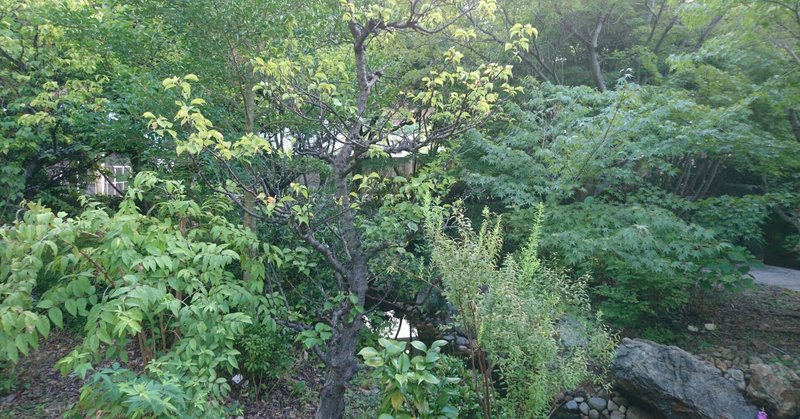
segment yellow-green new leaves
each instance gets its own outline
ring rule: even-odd
[[[174,77],[166,79],[162,83],[166,90],[179,88],[182,99],[174,102],[179,109],[171,121],[162,116],[156,116],[150,112],[145,112],[142,116],[148,120],[148,127],[160,136],[168,135],[177,141],[177,154],[187,153],[193,155],[198,155],[205,150],[210,150],[217,156],[225,160],[249,157],[260,153],[271,154],[273,149],[269,142],[264,138],[252,133],[248,133],[235,142],[226,141],[223,134],[214,128],[213,123],[203,115],[200,109],[206,103],[204,99],[191,96],[192,89],[189,81],[198,81],[197,76],[190,74],[183,77]],[[188,134],[185,139],[180,139],[178,133],[174,128],[175,123],[186,130]]]
[[[515,56],[519,54],[522,51],[528,52],[530,47],[530,37],[534,38],[538,36],[538,30],[528,23],[524,25],[517,23],[509,30],[510,41],[505,43],[504,47],[506,51],[513,51]]]
[[[488,115],[500,98],[495,87],[498,83],[505,93],[513,94],[518,91],[507,83],[512,76],[512,67],[491,63],[481,65],[477,69],[470,71],[459,65],[452,70],[432,71],[428,77],[422,78],[424,89],[417,93],[409,93],[407,97],[422,106],[429,106],[437,110],[436,116],[447,123],[477,119]],[[461,60],[458,51],[450,50],[445,53],[446,59],[455,63]]]

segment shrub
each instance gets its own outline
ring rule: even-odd
[[[458,394],[456,385],[460,380],[454,377],[437,376],[437,372],[442,372],[443,356],[439,350],[447,343],[442,340],[434,341],[429,348],[423,342],[414,341],[410,344],[419,354],[410,358],[407,348],[408,344],[381,338],[379,342],[381,350],[370,347],[363,348],[359,353],[363,358],[366,365],[375,368],[382,385],[382,399],[379,411],[379,419],[430,418],[457,418],[459,412],[452,404],[452,397]]]
[[[256,397],[270,383],[274,384],[288,373],[294,364],[294,359],[292,355],[292,338],[286,329],[268,324],[257,324],[246,327],[243,335],[239,338],[237,346],[241,353],[238,357],[241,371],[255,387]]]
[[[76,408],[117,413],[126,416],[219,416],[221,403],[231,388],[220,372],[232,373],[238,366],[235,339],[243,334],[246,326],[257,322],[274,328],[274,296],[263,297],[264,260],[258,254],[258,242],[252,232],[230,224],[223,216],[231,208],[218,200],[200,204],[184,198],[181,183],[158,180],[152,173],[140,173],[134,180],[117,212],[112,214],[98,204],[91,203],[74,219],[31,203],[22,220],[0,230],[0,311],[0,356],[13,362],[38,344],[39,337],[48,337],[52,325],[63,327],[64,313],[86,319],[83,343],[57,363],[63,373],[72,372],[83,377],[92,374]],[[104,359],[128,362],[128,343],[134,341],[145,369],[138,373],[121,367],[95,369]],[[160,202],[143,214],[136,203],[149,193]],[[37,300],[32,291],[43,277],[52,283]]]
[[[622,326],[636,328],[676,316],[687,306],[696,292],[716,288],[735,289],[748,285],[747,264],[751,258],[744,249],[718,239],[713,231],[681,220],[668,210],[650,206],[622,205],[588,200],[582,204],[564,205],[549,213],[547,231],[542,237],[542,246],[563,264],[581,273],[592,272],[596,279],[595,290],[603,299],[600,306],[611,321]]]
[[[484,211],[485,220],[479,232],[473,231],[469,221],[459,212],[449,220],[456,226],[458,237],[453,239],[444,233],[443,211],[432,207],[427,216],[427,232],[432,245],[432,262],[441,276],[446,298],[457,310],[456,325],[470,337],[470,345],[482,376],[473,381],[476,392],[480,393],[484,417],[541,417],[549,412],[554,395],[561,390],[575,387],[584,380],[598,378],[589,371],[589,362],[594,360],[601,369],[609,362],[615,342],[601,325],[591,323],[588,296],[585,289],[586,277],[573,280],[545,265],[538,257],[538,247],[541,207],[528,243],[519,254],[502,259],[500,254],[503,242],[499,219],[493,223],[488,212]],[[504,397],[497,394],[492,373],[499,369],[501,379],[506,388]]]

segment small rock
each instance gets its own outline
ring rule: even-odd
[[[585,398],[583,397],[575,397],[574,400],[579,403],[581,403],[585,401]]]
[[[687,328],[689,331],[694,332],[698,332],[699,330],[699,328],[695,326],[691,325],[688,325]]]
[[[787,354],[785,354],[780,358],[784,361],[791,361],[792,358],[791,355]]]
[[[606,400],[602,398],[598,397],[591,397],[588,401],[589,406],[594,409],[601,411],[605,409],[606,407]]]
[[[464,353],[468,353],[470,352],[468,347],[461,345],[459,346],[457,346],[457,351]]]
[[[620,406],[624,406],[628,405],[628,401],[623,397],[619,397],[618,395],[618,397],[614,397],[612,400],[616,405]]]
[[[704,328],[709,331],[713,331],[716,330],[717,327],[716,326],[714,323],[706,323],[705,325],[704,323]]]
[[[565,404],[564,408],[567,410],[573,411],[577,411],[579,408],[578,403],[574,400],[570,400]]]
[[[590,419],[598,419],[600,418],[600,414],[597,410],[593,409],[591,409],[588,415]]]
[[[610,415],[610,419],[623,419],[625,418],[625,414],[623,412],[619,411],[612,411]]]
[[[618,410],[619,412],[624,413],[625,413],[627,409],[626,406],[620,406]]]
[[[728,378],[735,383],[738,390],[743,392],[746,388],[745,378],[744,374],[740,369],[736,368],[732,368],[728,370],[727,374]]]
[[[579,409],[583,414],[587,414],[588,415],[590,409],[588,404],[584,402],[579,405]]]
[[[456,345],[462,346],[466,346],[468,345],[468,341],[466,337],[460,336],[459,335],[456,339]]]
[[[601,413],[602,416],[606,418],[610,417],[609,416],[609,411],[606,409],[604,409]]]
[[[757,339],[752,341],[752,345],[758,352],[762,353],[762,354],[770,351],[770,347],[767,344],[760,340]],[[768,330],[770,328],[766,327],[768,328],[763,328]]]
[[[610,411],[614,411],[618,409],[618,405],[613,400],[608,401],[607,405],[607,409]]]

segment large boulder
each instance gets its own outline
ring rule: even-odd
[[[765,407],[771,418],[781,419],[786,418],[794,419],[800,415],[800,377],[793,371],[781,363],[767,364],[752,364],[750,368],[751,378],[746,390],[748,397]]]
[[[632,340],[626,338],[618,348],[613,366],[614,379],[619,390],[650,412],[666,418],[751,419],[756,417],[757,409],[746,402],[742,394],[736,389],[735,384],[723,377],[719,370],[677,347],[663,345],[640,339]]]

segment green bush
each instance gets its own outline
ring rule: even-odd
[[[253,385],[257,396],[271,384],[273,385],[288,374],[294,364],[294,359],[292,355],[292,335],[284,328],[261,324],[256,324],[246,327],[243,335],[239,338],[237,346],[241,353],[238,358],[241,371]]]
[[[245,327],[254,323],[274,328],[275,295],[264,296],[264,261],[254,234],[232,224],[222,216],[232,209],[219,199],[200,204],[184,198],[181,183],[158,180],[152,173],[139,173],[133,182],[115,214],[92,202],[74,219],[32,203],[19,222],[0,229],[0,320],[0,360],[16,361],[50,334],[51,326],[64,327],[65,314],[85,320],[84,341],[57,363],[62,372],[92,377],[83,390],[78,408],[130,416],[216,416],[222,413],[222,403],[231,388],[222,373],[232,374],[238,368],[236,339],[244,334]],[[134,344],[145,368],[136,372],[123,368],[97,368],[105,359],[128,363],[130,343]],[[147,196],[158,202],[148,213],[142,213],[137,203]],[[40,283],[47,288],[37,300],[32,292]]]
[[[432,262],[441,276],[446,299],[456,308],[455,325],[469,337],[470,348],[481,375],[472,381],[475,392],[479,394],[484,417],[541,417],[550,411],[555,394],[565,389],[575,388],[580,382],[599,378],[588,369],[591,362],[602,370],[609,363],[615,341],[600,323],[592,319],[586,289],[586,277],[573,280],[547,266],[539,259],[538,250],[541,208],[533,224],[533,231],[526,245],[519,254],[501,258],[503,239],[499,220],[493,223],[488,212],[484,210],[484,222],[479,232],[473,231],[469,221],[459,212],[444,224],[442,211],[436,207],[428,212],[426,227],[432,246]],[[504,394],[498,394],[494,374],[497,369],[505,389]],[[451,222],[457,230],[457,238],[450,237],[442,229]]]
[[[714,231],[683,221],[671,212],[657,207],[587,201],[582,203],[560,206],[557,211],[550,211],[542,239],[542,247],[561,263],[581,273],[592,273],[595,279],[595,291],[602,299],[600,307],[609,320],[621,326],[637,328],[655,321],[664,321],[679,314],[699,291],[721,288],[733,290],[748,285],[747,264],[752,259],[745,249],[720,240]]]
[[[382,349],[378,350],[371,347],[365,347],[358,354],[363,357],[365,365],[375,368],[376,374],[383,385],[381,406],[378,412],[379,419],[432,418],[456,418],[459,414],[451,399],[458,394],[456,384],[461,380],[456,377],[439,376],[444,356],[439,352],[446,342],[442,340],[433,342],[430,347],[419,341],[414,341],[410,344],[419,355],[409,356],[408,344],[382,338],[378,340]]]

